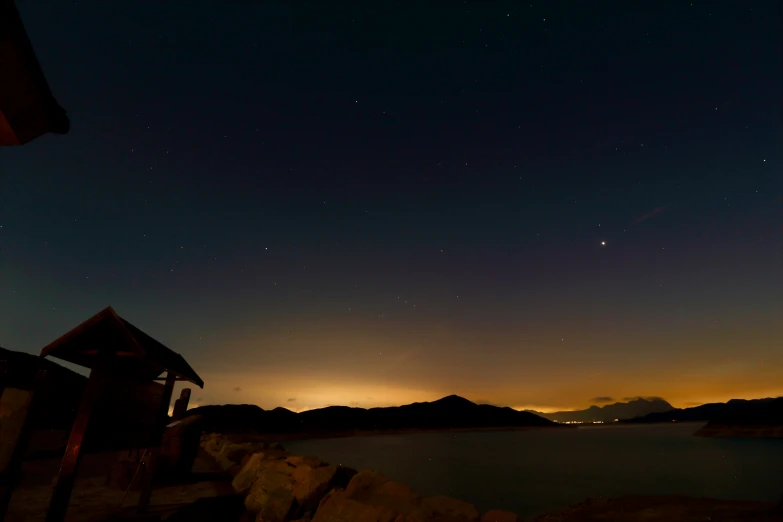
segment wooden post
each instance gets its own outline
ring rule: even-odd
[[[89,423],[92,410],[99,400],[110,373],[114,359],[114,353],[109,349],[102,349],[96,356],[87,384],[85,388],[69,438],[56,483],[54,487],[45,522],[64,522],[78,468],[82,457],[81,448]]]
[[[187,410],[188,405],[191,394],[191,388],[185,388],[181,391],[180,398],[175,401],[172,416],[172,421],[181,420],[184,416]]]
[[[159,452],[165,427],[168,423],[168,413],[174,386],[176,379],[176,375],[168,371],[165,384],[158,417],[158,424],[152,436],[152,446],[148,452],[145,467],[144,483],[143,484],[138,506],[138,512],[145,513],[150,501]]]
[[[4,520],[12,497],[13,492],[21,478],[21,470],[24,458],[32,432],[34,416],[36,415],[36,406],[41,397],[46,381],[47,372],[44,370],[38,370],[36,374],[36,379],[34,385],[32,398],[20,433],[15,446],[10,460],[3,474],[6,483],[0,497],[0,521]]]

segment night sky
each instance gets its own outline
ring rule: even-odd
[[[72,119],[72,132],[0,151],[0,347],[36,353],[49,342],[110,304],[119,314],[188,359],[207,384],[193,395],[195,404],[238,402],[298,410],[332,404],[375,406],[430,400],[452,393],[495,404],[544,409],[588,407],[594,397],[662,396],[679,407],[710,401],[783,395],[783,17],[779,0],[736,2],[433,2],[16,1],[53,93]]]

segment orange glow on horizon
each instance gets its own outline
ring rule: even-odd
[[[546,412],[586,409],[636,397],[661,397],[677,408],[741,398],[783,397],[783,356],[763,355],[777,345],[769,335],[743,339],[757,348],[740,353],[732,349],[741,339],[717,338],[711,334],[699,339],[689,336],[680,341],[691,353],[662,358],[615,351],[605,354],[595,348],[619,343],[622,338],[584,336],[579,353],[550,352],[559,349],[519,334],[490,332],[462,333],[447,325],[414,331],[362,328],[359,323],[333,324],[306,321],[290,335],[273,335],[260,338],[246,330],[227,342],[224,350],[242,355],[238,365],[235,358],[212,359],[200,373],[206,384],[204,390],[193,389],[192,407],[196,404],[256,404],[265,409],[280,407],[300,411],[337,405],[371,408],[432,401],[454,393],[475,402]],[[531,354],[468,350],[467,345],[503,346],[512,342],[541,344],[541,349]],[[636,348],[652,350],[660,341],[650,338]],[[594,403],[593,397],[611,397],[612,401]],[[313,354],[314,346],[329,356]],[[451,351],[459,348],[461,355],[455,359]],[[274,350],[259,348],[274,345]]]
[[[633,395],[626,391],[632,387],[618,387],[620,393],[614,394],[612,402],[596,404],[587,400],[576,398],[589,395],[580,390],[577,397],[571,389],[565,391],[574,398],[570,401],[565,394],[552,393],[552,402],[548,404],[541,402],[521,403],[504,399],[508,390],[501,390],[497,393],[479,394],[472,390],[414,389],[403,386],[356,382],[337,385],[331,382],[312,379],[265,379],[263,384],[254,384],[244,387],[234,386],[242,380],[235,377],[213,375],[204,378],[211,385],[203,391],[194,390],[194,399],[190,404],[190,408],[210,404],[256,404],[267,410],[282,407],[297,412],[337,405],[367,408],[393,406],[418,402],[433,401],[453,393],[478,403],[485,403],[501,406],[509,406],[517,410],[533,410],[545,413],[586,409],[593,405],[601,406],[615,402],[624,402]],[[685,408],[712,402],[725,402],[731,399],[750,399],[783,396],[783,386],[746,386],[744,390],[737,385],[735,392],[726,392],[714,386],[693,386],[689,388],[675,386],[661,387],[658,393],[641,394],[641,396],[660,396],[677,408]],[[601,391],[612,388],[608,386]]]

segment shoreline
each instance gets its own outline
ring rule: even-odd
[[[413,506],[429,506],[434,512],[460,514],[459,518],[448,519],[476,522],[582,522],[590,521],[617,522],[690,522],[696,520],[712,520],[716,522],[779,522],[783,513],[783,505],[776,502],[702,497],[685,495],[635,494],[612,497],[589,497],[583,501],[538,513],[519,515],[511,511],[497,510],[488,505],[480,509],[468,501],[439,495],[429,497],[420,495],[401,482],[394,482],[378,472],[367,470],[351,470],[342,483],[333,485],[319,493],[317,501],[306,504],[311,511],[303,518],[298,515],[291,519],[323,521],[350,520],[340,516],[350,512],[358,517],[359,513],[376,513],[380,510],[394,511],[398,516]],[[242,450],[225,435],[211,434],[201,441],[203,449],[219,461],[230,455],[238,462],[222,462],[223,469],[231,469],[234,480],[233,484],[238,493],[244,494],[247,512],[254,516],[258,513],[270,513],[275,505],[268,494],[259,495],[257,491],[297,490],[298,474],[315,470],[339,469],[313,457],[304,457],[288,451],[278,444],[267,445],[263,443],[256,449],[250,441]],[[288,474],[278,470],[287,468],[301,466],[301,471]],[[262,472],[266,469],[279,471],[268,476]],[[440,431],[471,431],[466,429],[439,430]],[[486,428],[479,431],[497,431],[497,429]],[[371,494],[372,491],[387,492],[382,494]],[[280,483],[272,483],[272,476]],[[531,429],[529,426],[514,429]],[[403,430],[415,433],[419,430]]]
[[[575,425],[556,425],[554,426],[480,427],[460,428],[437,428],[419,429],[415,428],[382,430],[361,430],[325,432],[280,433],[243,432],[226,432],[222,435],[230,438],[236,437],[261,441],[289,441],[312,440],[390,435],[404,435],[430,433],[448,433],[496,431],[516,431],[574,429],[579,427]]]

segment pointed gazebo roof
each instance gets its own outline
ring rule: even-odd
[[[87,368],[92,368],[99,349],[110,348],[120,360],[115,366],[117,374],[142,380],[154,380],[164,372],[169,372],[181,380],[189,381],[203,388],[204,382],[189,365],[182,356],[163,345],[119,316],[112,307],[108,307],[51,343],[41,350],[41,357],[51,356]]]

